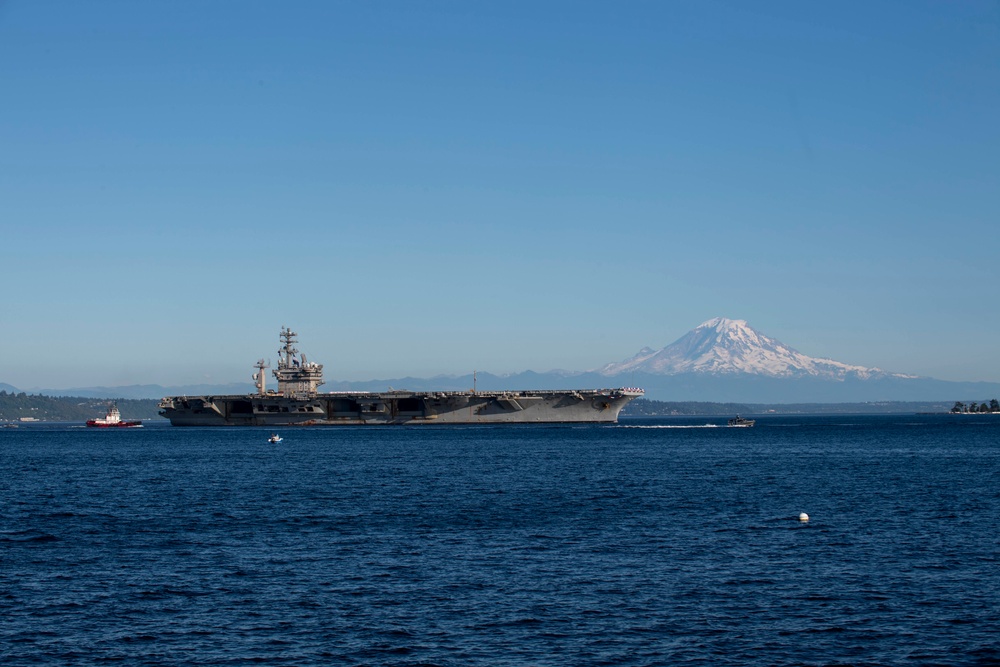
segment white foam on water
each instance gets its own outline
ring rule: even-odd
[[[719,428],[721,425],[714,424],[692,425],[625,425],[619,424],[617,428],[648,429],[689,429],[712,428]]]

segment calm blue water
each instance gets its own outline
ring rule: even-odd
[[[709,419],[633,421],[614,427],[458,427],[285,429],[283,444],[269,445],[263,430],[152,427],[124,432],[39,426],[0,430],[0,659],[3,665],[141,664],[412,665],[999,665],[1000,654],[1000,416],[853,417],[762,417],[754,430],[708,427]]]

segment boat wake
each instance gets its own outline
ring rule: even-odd
[[[720,428],[721,426],[717,424],[685,425],[630,425],[618,424],[616,428],[643,429],[691,429],[714,428]]]

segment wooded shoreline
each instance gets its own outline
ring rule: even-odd
[[[621,413],[621,418],[687,416],[720,416],[736,414],[760,415],[819,414],[852,414],[969,413],[971,406],[976,405],[975,414],[989,413],[996,401],[972,402],[968,403],[944,401],[928,402],[881,401],[877,402],[773,404],[657,401],[643,398],[631,402]],[[157,399],[94,398],[84,397],[55,397],[0,391],[0,421],[82,422],[104,414],[109,403],[114,402],[126,419],[159,420]]]

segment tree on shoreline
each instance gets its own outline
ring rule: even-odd
[[[956,401],[950,412],[954,414],[995,413],[1000,412],[1000,401],[995,398],[987,402],[978,403],[974,401],[967,405],[960,401]]]

